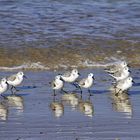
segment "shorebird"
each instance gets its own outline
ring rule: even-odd
[[[117,81],[123,80],[123,79],[127,78],[130,74],[129,68],[127,66],[125,67],[120,71],[117,72],[113,74],[108,74],[111,76]]]
[[[70,73],[69,71],[64,73],[64,74],[61,75],[62,79],[66,82],[71,83],[75,86],[76,86],[74,82],[75,82],[80,75],[80,74],[77,69],[73,69]]]
[[[62,80],[61,75],[57,75],[54,80],[53,80],[51,84],[52,88],[54,91],[54,96],[56,96],[55,91],[56,90],[60,90],[65,92],[63,89],[64,85],[63,78]]]
[[[115,95],[117,95],[121,92],[127,91],[130,87],[131,88],[134,82],[132,78],[133,77],[128,76],[130,77],[127,77],[127,78],[116,83],[115,87],[114,85],[115,91]]]
[[[11,76],[7,78],[7,83],[12,86],[11,89],[12,94],[14,94],[13,89],[14,88],[17,92],[16,86],[20,85],[25,77],[26,78],[27,78],[22,71],[18,72],[17,74],[11,75]]]
[[[112,65],[108,66],[105,70],[107,72],[112,74],[123,70],[123,68],[128,66],[126,62],[127,61],[122,61],[119,63],[120,62],[116,63],[115,63]]]
[[[8,84],[6,78],[2,78],[0,82],[0,93],[2,97],[4,97],[3,94],[6,90],[7,92],[8,86]]]
[[[90,94],[91,95],[90,89],[93,84],[94,78],[95,80],[93,73],[89,73],[87,78],[85,78],[81,80],[77,83],[79,88],[80,88],[81,92],[82,95],[82,91],[81,88],[85,88],[89,90],[88,91]]]

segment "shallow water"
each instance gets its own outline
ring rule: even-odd
[[[114,97],[108,89],[111,87],[111,83],[112,79],[101,69],[86,69],[80,71],[82,77],[86,76],[89,72],[93,72],[95,75],[95,84],[91,90],[93,95],[89,99],[88,92],[84,89],[82,99],[80,96],[80,92],[72,92],[75,88],[69,84],[65,85],[65,90],[74,93],[72,94],[61,94],[59,91],[54,99],[53,92],[50,87],[49,83],[53,78],[60,71],[53,72],[49,71],[39,72],[31,72],[29,71],[25,73],[28,77],[28,80],[24,82],[22,86],[17,89],[21,90],[16,94],[19,96],[10,96],[10,90],[5,94],[8,100],[0,99],[0,135],[2,140],[11,140],[15,139],[24,140],[46,140],[60,140],[65,139],[70,140],[74,139],[83,140],[94,140],[92,139],[101,140],[113,140],[117,139],[124,140],[136,140],[140,139],[140,132],[139,134],[140,126],[139,124],[140,120],[139,118],[140,114],[139,104],[140,94],[140,69],[132,69],[132,76],[136,82],[130,90],[128,95],[118,98]],[[11,72],[0,72],[0,76],[6,76],[11,74]],[[56,106],[56,109],[53,107]]]
[[[6,66],[10,67],[19,66],[26,64],[28,68],[52,69],[56,69],[70,67],[74,66],[77,67],[88,67],[91,63],[93,66],[102,62],[107,62],[115,59],[124,59],[130,63],[134,65],[139,65],[140,55],[140,51],[139,47],[140,43],[140,33],[139,35],[140,27],[140,21],[139,16],[140,10],[140,4],[139,0],[127,0],[123,1],[109,0],[101,0],[97,1],[89,0],[84,1],[78,0],[74,1],[58,0],[53,1],[47,0],[46,1],[42,0],[23,0],[19,1],[13,0],[12,1],[6,0],[0,0],[0,20],[1,18],[0,27],[0,66]],[[33,64],[41,61],[41,64],[36,67]]]

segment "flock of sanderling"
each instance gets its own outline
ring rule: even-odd
[[[63,74],[57,75],[53,81],[52,80],[51,86],[52,84],[52,88],[54,91],[54,95],[56,95],[55,92],[55,90],[62,90],[63,92],[67,92],[62,88],[64,87],[64,83],[66,82],[70,83],[75,86],[75,87],[80,89],[82,95],[82,89],[80,88],[84,88],[88,89],[88,90],[90,94],[90,87],[93,85],[94,77],[93,73],[89,73],[87,77],[87,78],[82,79],[79,81],[77,81],[77,80],[80,75],[80,74],[77,69],[73,69],[71,72],[67,72]]]
[[[67,82],[73,84],[77,89],[79,88],[82,95],[82,88],[86,88],[90,94],[91,95],[90,89],[92,86],[94,82],[95,78],[93,73],[89,73],[87,77],[78,81],[77,80],[80,75],[80,74],[77,69],[74,69],[70,72],[65,72],[67,73],[57,75],[51,85],[52,85],[52,89],[54,90],[54,95],[56,95],[55,92],[55,90],[60,90],[66,92],[63,88],[64,87],[64,83]],[[133,84],[133,80],[131,76],[130,77],[130,72],[129,67],[125,61],[120,62],[119,64],[119,62],[110,66],[109,66],[104,70],[111,76],[116,80],[113,84],[114,85],[115,95],[117,95],[119,93],[123,93],[123,92],[128,90],[132,85]]]
[[[112,83],[114,87],[113,87],[115,94],[115,95],[119,95],[117,94],[125,92],[129,90],[129,88],[131,88],[134,82],[132,77],[130,76],[130,72],[129,67],[125,61],[120,62],[122,63],[116,63],[116,65],[114,65],[104,70],[108,73],[110,73],[108,74],[116,80],[114,81],[116,82]]]
[[[79,78],[80,74],[77,69],[74,69],[70,72],[65,72],[67,73],[57,75],[51,83],[51,86],[54,92],[54,96],[56,95],[55,91],[58,90],[62,90],[60,91],[66,92],[68,92],[63,89],[64,87],[64,83],[67,82],[75,86],[77,90],[78,89],[79,89],[82,95],[82,90],[83,88],[88,89],[89,94],[91,95],[91,93],[90,89],[92,86],[94,82],[94,75],[93,73],[89,73],[87,77],[80,80],[76,80]],[[120,62],[122,63],[117,63],[113,65],[108,67],[105,71],[116,80],[114,84],[114,88],[116,95],[119,93],[123,93],[123,92],[128,90],[132,85],[133,84],[133,80],[131,76],[130,78],[130,73],[129,68],[126,62],[124,61]],[[9,89],[9,86],[11,86],[11,91],[14,95],[14,89],[17,90],[16,87],[21,84],[24,78],[26,78],[26,77],[23,72],[17,72],[19,73],[10,76],[6,78],[2,78],[0,82],[0,92],[1,96],[6,97],[2,94]]]

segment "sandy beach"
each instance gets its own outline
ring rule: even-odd
[[[112,79],[101,69],[96,68],[94,69],[86,69],[80,70],[82,77],[86,76],[89,72],[93,72],[95,75],[95,85],[91,88],[93,96],[89,97],[88,91],[84,90],[81,99],[80,92],[73,92],[74,88],[72,85],[66,84],[64,89],[69,92],[68,94],[64,93],[63,94],[58,91],[56,97],[53,96],[53,92],[49,84],[49,83],[60,71],[53,72],[49,71],[39,71],[35,72],[31,71],[25,71],[25,73],[28,77],[28,80],[24,80],[23,84],[17,89],[21,90],[15,95],[10,96],[10,91],[5,92],[6,100],[1,97],[0,102],[0,139],[5,140],[63,140],[94,140],[139,140],[140,136],[139,129],[140,131],[139,118],[140,114],[139,105],[140,93],[139,95],[140,87],[140,69],[132,69],[132,76],[136,82],[130,90],[129,95],[127,94],[122,97],[118,98],[113,96],[113,94],[108,90],[111,86]],[[11,72],[0,72],[1,77],[12,74]]]

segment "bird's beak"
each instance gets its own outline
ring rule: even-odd
[[[27,79],[27,76],[24,75],[23,77],[26,79]]]
[[[65,82],[61,76],[60,79],[61,80],[64,82]]]
[[[136,83],[134,82],[136,81],[132,80],[133,83]]]
[[[95,81],[95,77],[93,76],[92,77]]]
[[[7,87],[8,85],[8,91],[10,86],[11,85],[9,85],[7,81],[6,80]]]
[[[6,84],[9,85],[7,81],[6,80]]]
[[[131,71],[129,70],[127,71],[131,73]]]
[[[79,76],[82,76],[80,75],[82,74],[78,73]]]

